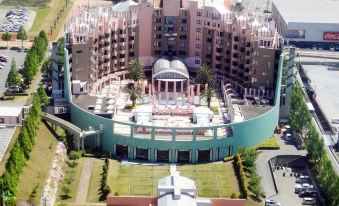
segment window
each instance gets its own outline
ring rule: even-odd
[[[195,44],[195,48],[200,48],[200,44]]]
[[[201,24],[201,20],[196,20],[196,24],[200,25]]]
[[[0,118],[0,123],[4,123],[4,118]]]
[[[196,59],[195,62],[195,64],[200,64],[200,60],[198,59]]]
[[[201,28],[196,28],[196,32],[199,33],[201,32]]]
[[[196,35],[196,40],[200,40],[200,36],[198,35]]]
[[[196,57],[200,57],[200,52],[196,51],[195,54]]]
[[[82,50],[78,50],[77,53],[82,53]]]

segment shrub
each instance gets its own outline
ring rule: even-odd
[[[239,154],[236,154],[234,157],[234,162],[233,162],[236,175],[238,179],[239,184],[239,188],[241,192],[241,196],[246,199],[248,195],[248,192],[246,184],[245,174],[243,168],[243,166],[241,158]]]
[[[237,199],[237,195],[234,193],[231,194],[231,199]]]
[[[234,156],[228,156],[230,157],[226,157],[222,160],[225,162],[227,162],[232,161]]]
[[[115,196],[120,196],[119,192],[115,192],[114,195]]]
[[[76,160],[81,159],[79,158],[83,155],[81,154],[83,153],[75,151],[71,151],[69,154],[69,159],[72,160]]]

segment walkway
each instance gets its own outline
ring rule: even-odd
[[[95,159],[93,158],[85,158],[84,161],[82,169],[79,183],[76,196],[75,203],[76,204],[85,204],[87,200],[87,196],[92,170],[94,163]]]

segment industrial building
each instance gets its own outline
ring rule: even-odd
[[[272,16],[276,24],[278,32],[291,44],[301,48],[324,49],[339,50],[339,14],[338,10],[339,6],[339,1],[333,0],[273,0],[272,5]]]

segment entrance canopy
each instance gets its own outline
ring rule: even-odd
[[[160,58],[154,63],[153,68],[153,74],[152,78],[157,80],[168,81],[180,81],[187,80],[189,79],[189,75],[187,69],[187,68],[183,62],[179,60],[168,60],[164,58]]]

